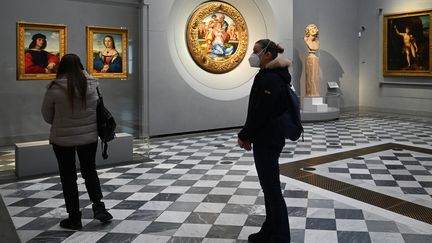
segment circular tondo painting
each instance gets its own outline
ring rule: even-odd
[[[193,12],[188,21],[186,35],[188,49],[195,63],[205,70],[211,73],[226,73],[234,69],[243,59],[247,51],[248,37],[247,25],[243,17],[237,9],[227,3],[211,1],[213,2],[207,2],[201,5]]]

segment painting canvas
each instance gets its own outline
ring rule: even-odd
[[[232,6],[226,3],[215,1],[210,1],[198,6],[189,19],[187,26],[186,35],[188,50],[196,64],[206,71],[213,73],[225,73],[234,69],[243,59],[247,50],[248,34],[246,23],[239,11]]]
[[[425,11],[387,15],[384,16],[384,61],[383,65],[384,69],[383,74],[386,76],[432,76],[432,59],[431,52],[432,48],[431,41],[432,34],[431,23],[432,10]]]
[[[117,28],[101,27],[87,26],[87,71],[92,75],[99,78],[127,78],[127,29]]]
[[[66,25],[49,24],[18,22],[17,25],[17,80],[35,80],[54,79],[60,59],[66,52]]]

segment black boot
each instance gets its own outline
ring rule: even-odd
[[[67,219],[63,219],[60,223],[60,227],[73,230],[78,230],[82,228],[81,217],[81,212],[77,212],[79,213],[69,214],[69,216]]]
[[[259,232],[255,233],[252,234],[248,236],[248,242],[253,243],[268,243],[270,239],[271,234],[269,229],[263,227]]]
[[[113,216],[107,211],[103,202],[96,202],[98,203],[93,203],[92,207],[94,214],[94,219],[96,219],[104,223],[107,222],[113,218]]]

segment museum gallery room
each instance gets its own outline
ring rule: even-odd
[[[226,243],[230,242],[385,243],[432,243],[432,0],[147,0],[15,0],[0,2],[2,60],[0,66],[0,242],[152,242],[191,242]]]

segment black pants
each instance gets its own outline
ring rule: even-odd
[[[100,184],[95,165],[95,159],[97,148],[97,142],[91,144],[69,147],[64,147],[53,144],[53,148],[58,162],[61,181],[67,212],[70,214],[78,214],[80,210],[78,189],[77,182],[76,158],[75,151],[77,152],[80,163],[81,174],[85,181],[85,185],[91,201],[94,203],[99,203],[102,198],[102,194]]]
[[[260,183],[264,194],[266,214],[266,219],[263,225],[263,230],[271,232],[269,242],[284,242],[290,243],[290,233],[287,209],[281,190],[279,172],[279,157],[283,147],[283,143],[281,146],[270,146],[267,144],[254,143],[253,150],[254,160]]]

